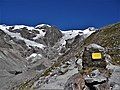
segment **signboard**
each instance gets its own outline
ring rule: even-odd
[[[102,59],[102,57],[101,53],[92,53],[92,59]]]

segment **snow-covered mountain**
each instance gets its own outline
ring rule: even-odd
[[[13,75],[18,72],[22,72],[21,73],[27,69],[28,68],[33,69],[31,70],[36,70],[36,72],[40,72],[42,70],[49,67],[56,61],[59,56],[61,56],[60,52],[64,47],[67,51],[67,48],[65,48],[66,40],[70,39],[74,39],[77,35],[84,36],[85,38],[95,31],[97,29],[92,28],[92,29],[89,28],[85,30],[77,30],[61,31],[55,27],[45,24],[41,24],[34,27],[22,25],[6,26],[8,25],[0,25],[0,47],[1,51],[6,52],[8,52],[5,54],[7,55],[3,57],[5,58],[6,57],[10,58],[10,59],[6,61],[8,63],[7,66],[4,59],[0,61],[5,63],[1,63],[3,67],[6,67],[4,71],[6,76],[6,74],[9,76]],[[14,56],[18,55],[16,56],[22,59],[18,62],[19,61],[15,61],[16,57]],[[12,58],[14,58],[14,60],[12,60],[10,56],[7,56],[8,55],[7,53],[12,54]],[[8,66],[11,65],[15,68],[10,67]],[[2,84],[4,83],[0,82],[2,86]],[[2,68],[1,66],[1,70],[3,70]],[[20,67],[24,67],[24,68],[20,68]],[[3,87],[1,86],[0,86],[1,88]],[[6,80],[5,77],[4,79]],[[57,45],[57,49],[56,47]],[[22,69],[26,69],[24,70]],[[3,74],[3,71],[2,72]]]
[[[82,72],[78,70],[82,70],[82,66],[87,67],[86,64],[86,60],[88,60],[89,52],[93,52],[91,51],[97,48],[94,46],[98,46],[97,47],[98,52],[101,46],[104,52],[105,58],[107,58],[107,62],[109,62],[110,58],[115,58],[115,53],[113,57],[112,55],[114,54],[107,55],[105,54],[110,54],[105,52],[106,48],[112,48],[113,46],[117,48],[119,44],[118,37],[120,35],[116,32],[118,32],[116,27],[119,27],[119,23],[118,26],[114,27],[114,25],[109,27],[111,32],[113,27],[116,30],[115,35],[118,35],[117,37],[113,34],[109,34],[109,35],[113,36],[116,41],[114,44],[109,45],[108,41],[109,41],[108,37],[112,41],[111,37],[107,36],[106,37],[107,33],[106,28],[102,30],[95,29],[94,27],[90,27],[84,30],[71,30],[63,31],[53,26],[51,26],[47,24],[41,24],[34,27],[23,25],[13,25],[15,26],[0,25],[0,90],[27,90],[34,89],[32,90],[51,89],[62,89],[69,90],[70,85],[69,82],[78,82],[77,77],[79,81],[79,76],[81,77],[79,82],[83,83],[83,85],[87,88],[84,81],[83,76],[79,75],[80,74],[77,75],[78,72]],[[99,73],[99,69],[98,71],[92,71],[96,73]],[[118,62],[119,64],[119,62],[115,60],[114,63]],[[106,66],[106,62],[101,62],[105,64]],[[88,65],[92,63],[90,62],[89,61]],[[120,57],[117,54],[116,57]],[[117,70],[120,67],[116,67]],[[84,62],[84,65],[81,64]],[[81,90],[79,89],[74,89],[77,90]],[[98,78],[96,79],[94,80],[98,80]],[[110,82],[112,82],[112,78]],[[86,49],[83,48],[86,47]],[[87,50],[89,51],[84,51]],[[70,78],[73,77],[72,79]],[[80,86],[81,88],[81,83]]]
[[[12,26],[0,25],[0,29],[4,31],[5,33],[9,35],[13,38],[14,38],[25,41],[27,46],[36,46],[41,48],[43,47],[42,43],[40,46],[40,43],[36,43],[35,39],[36,40],[40,38],[44,37],[47,31],[46,28],[51,28],[52,26],[45,24],[41,24],[39,25],[38,25],[34,27],[27,26],[23,25],[16,25]],[[96,29],[93,27],[89,27],[88,29],[82,30],[72,30],[62,31],[60,32],[64,35],[63,36],[61,39],[61,43],[65,43],[65,40],[71,39],[78,35],[82,35],[86,38],[87,37],[97,30],[98,29]],[[23,31],[24,32],[23,30],[25,30],[29,33],[27,34],[31,34],[32,36],[33,32],[37,32],[31,37],[33,38],[29,38],[28,36],[28,39],[24,38],[21,32]],[[30,40],[31,39],[33,40]]]

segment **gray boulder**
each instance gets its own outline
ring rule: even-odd
[[[83,69],[86,70],[91,70],[91,72],[93,68],[93,70],[101,68],[105,69],[107,64],[105,58],[105,49],[102,47],[96,44],[91,44],[85,47],[83,53],[82,58],[83,62],[82,60]],[[100,59],[96,59],[92,58],[92,54],[95,53],[101,53],[101,58]]]
[[[64,90],[90,90],[86,87],[83,76],[81,74],[77,73],[78,74],[75,74],[69,78],[65,85]]]

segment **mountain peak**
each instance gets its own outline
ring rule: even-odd
[[[47,27],[52,27],[50,25],[46,24],[40,24],[35,27],[36,28]]]
[[[97,28],[93,27],[88,27],[89,30],[95,30]]]

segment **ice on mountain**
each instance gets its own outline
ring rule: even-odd
[[[29,59],[37,56],[42,57],[42,55],[41,54],[33,53],[28,57],[25,59]]]
[[[71,39],[78,35],[83,35],[85,38],[92,34],[92,33],[96,31],[97,30],[93,27],[91,28],[90,28],[83,30],[71,30],[65,31],[61,31],[63,34],[64,35],[61,39],[60,43],[63,45],[67,44],[66,43],[65,39],[66,40]]]
[[[33,30],[35,28],[33,27],[22,25],[15,25],[14,27],[14,31],[16,29],[27,28],[29,30]]]
[[[6,29],[5,25],[4,27],[0,25],[0,29],[1,29],[6,33],[12,37],[15,37],[17,39],[25,41],[25,42],[28,47],[31,46],[42,48],[45,47],[43,44],[40,44],[30,40],[26,39],[22,37],[21,37],[20,33],[13,33],[7,30]]]
[[[33,53],[28,57],[26,59],[28,60],[30,59],[33,60],[29,62],[33,63],[37,61],[37,60],[42,58],[42,55],[41,54]]]
[[[85,29],[83,32],[85,38],[86,38],[91,35],[91,34],[95,32],[96,29],[92,28],[92,30],[88,28],[89,29]]]

